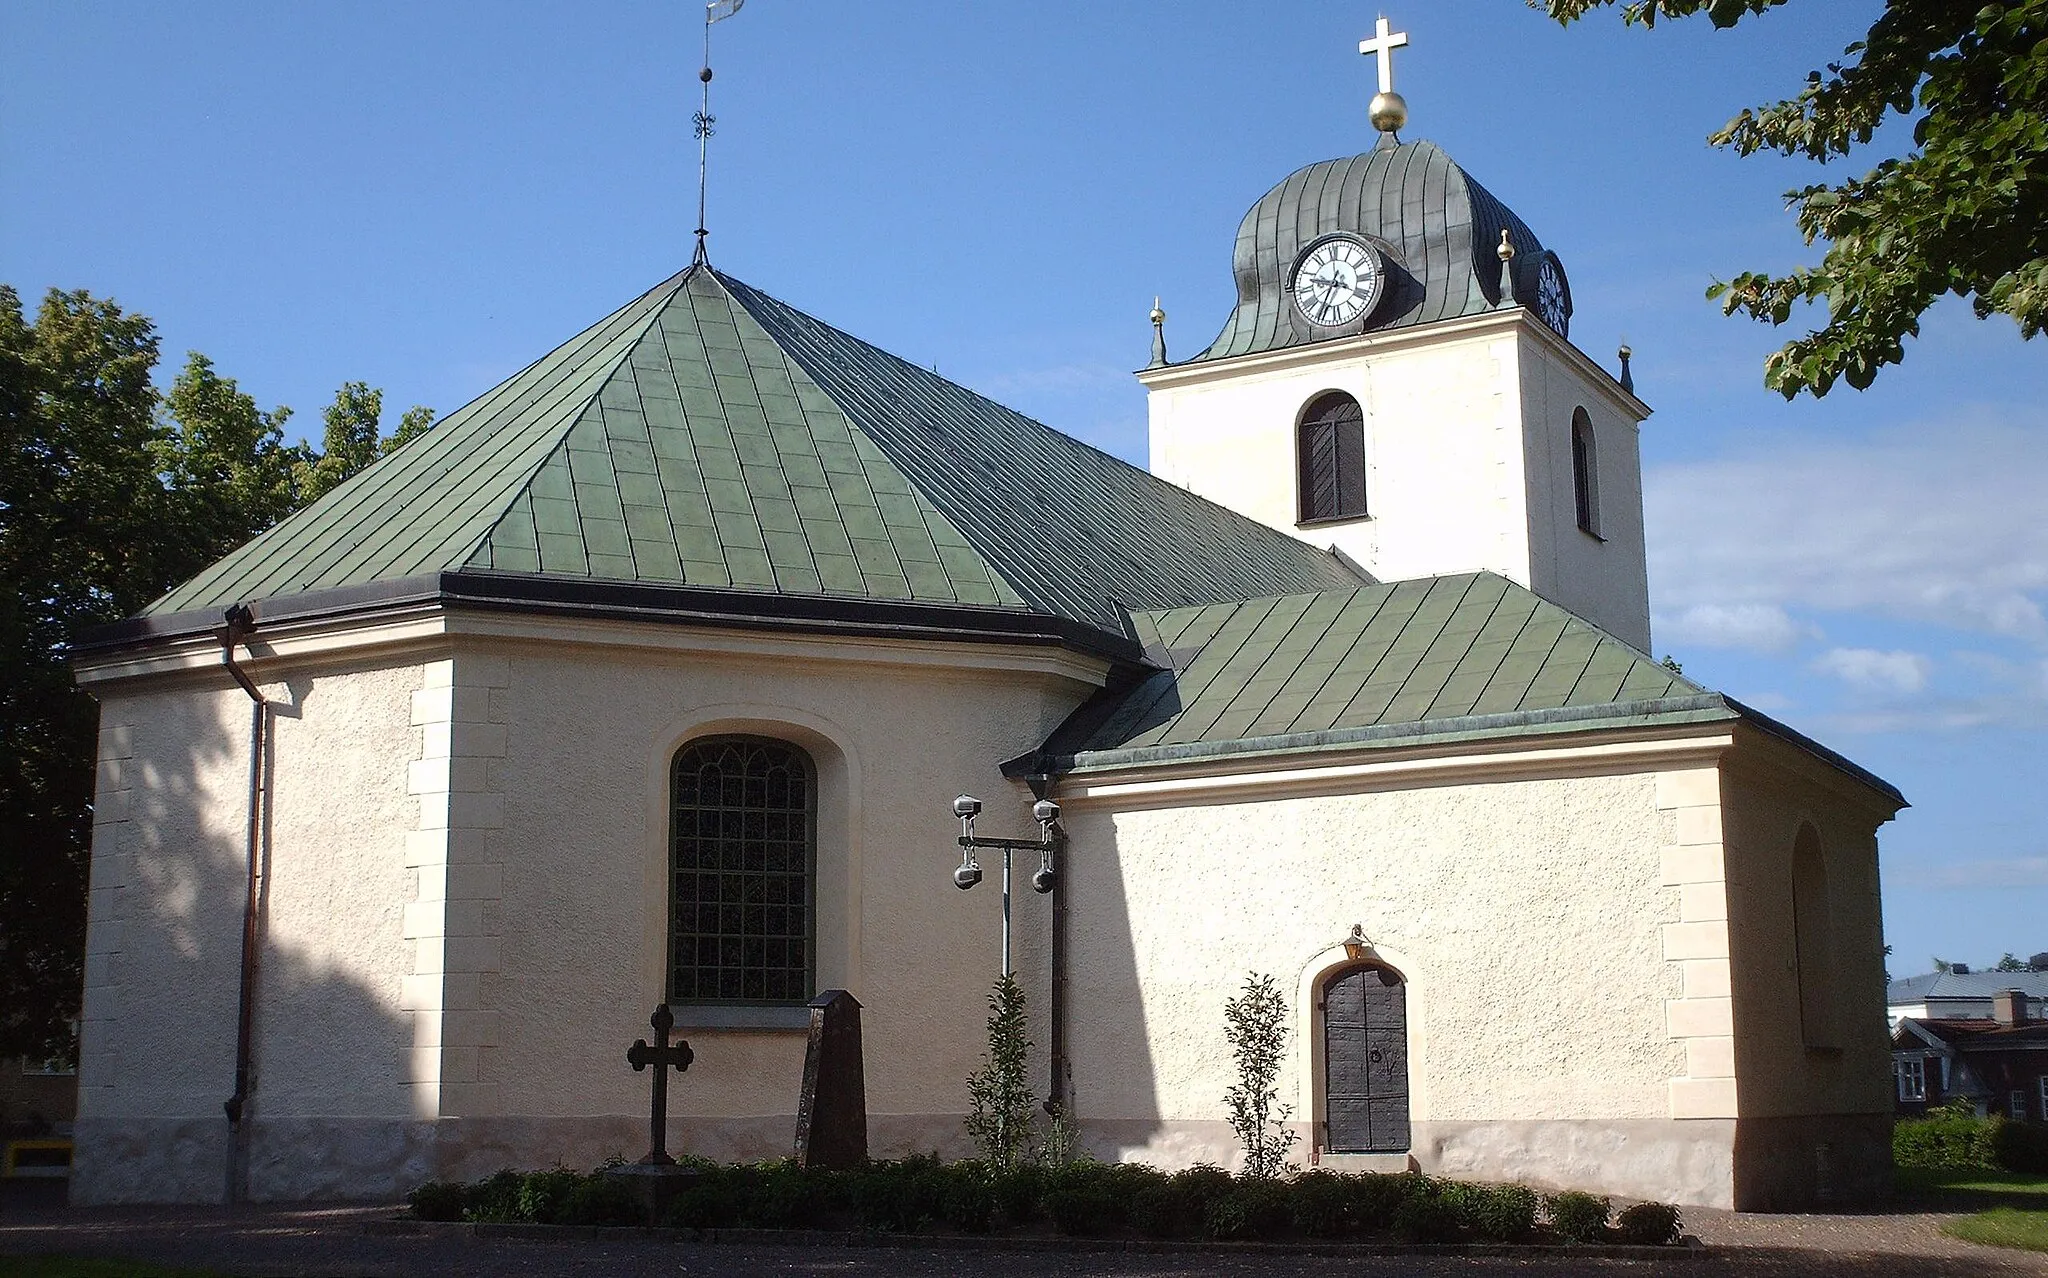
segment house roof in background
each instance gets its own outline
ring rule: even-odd
[[[1892,981],[1888,987],[1888,1005],[1918,1004],[1931,999],[1985,1000],[2006,989],[2020,989],[2032,998],[2048,998],[2048,972],[2018,972],[1972,971],[1967,973],[1937,972]]]

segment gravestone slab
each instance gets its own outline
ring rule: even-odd
[[[811,1025],[795,1137],[795,1156],[799,1166],[832,1169],[855,1169],[867,1162],[868,1150],[862,1043],[859,1012],[861,1005],[847,990],[827,990],[810,1001]]]

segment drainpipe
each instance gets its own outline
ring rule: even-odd
[[[1068,1059],[1065,1013],[1066,998],[1068,913],[1067,893],[1068,867],[1063,863],[1058,865],[1051,894],[1050,983],[1048,1018],[1050,1027],[1049,1064],[1050,1077],[1043,1109],[1055,1118],[1065,1115],[1069,1106],[1068,1085],[1070,1074]],[[1047,773],[1025,778],[1036,799],[1051,799],[1057,779]],[[1064,860],[1066,841],[1063,831],[1056,827],[1054,833],[1058,846],[1054,855]]]
[[[242,924],[234,1092],[223,1106],[230,1128],[226,1200],[232,1205],[246,1197],[246,1135],[243,1119],[250,1092],[255,985],[258,965],[258,888],[263,790],[263,760],[269,703],[235,659],[234,650],[256,627],[256,619],[250,607],[239,604],[227,609],[219,635],[224,666],[252,701],[245,895]]]

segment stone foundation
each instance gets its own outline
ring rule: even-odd
[[[1735,1177],[1734,1205],[1738,1210],[1769,1212],[1834,1210],[1871,1204],[1890,1196],[1893,1169],[1891,1140],[1892,1118],[1889,1113],[1741,1119],[1734,1143]]]
[[[1351,1156],[1327,1156],[1320,1165],[1342,1170],[1415,1170],[1455,1178],[1581,1189],[1623,1197],[1753,1211],[1794,1211],[1861,1205],[1884,1196],[1891,1173],[1888,1115],[1840,1115],[1789,1119],[1600,1121],[1416,1122],[1410,1154],[1362,1162]],[[473,1180],[503,1169],[592,1168],[610,1158],[637,1159],[647,1147],[644,1118],[608,1115],[583,1118],[504,1117],[431,1121],[329,1118],[253,1119],[249,1142],[248,1197],[253,1201],[396,1201],[424,1180]],[[228,1129],[221,1118],[79,1121],[71,1197],[78,1204],[222,1202],[227,1188]],[[1098,1120],[1080,1124],[1081,1148],[1104,1161],[1143,1161],[1170,1171],[1204,1162],[1232,1168],[1239,1159],[1235,1137],[1222,1121]],[[677,1118],[669,1125],[669,1150],[728,1162],[787,1157],[793,1152],[795,1117],[791,1114],[735,1118]],[[870,1148],[877,1159],[932,1152],[951,1160],[973,1154],[958,1114],[871,1115]]]

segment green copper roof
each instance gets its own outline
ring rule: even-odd
[[[1207,502],[829,327],[704,266],[669,279],[440,423],[434,429],[156,601],[148,613],[174,613],[467,568],[585,579],[1032,609],[1120,632],[1121,608],[1154,609],[1278,591],[1349,585],[1357,579],[1329,555]]]
[[[1661,711],[1717,711],[1708,717],[1735,717],[1717,698],[1621,642],[1499,575],[1479,573],[1152,612],[1133,618],[1151,661],[1164,668],[1133,688],[1100,697],[1064,724],[1044,749],[1068,767],[1109,766],[1218,752],[1204,747],[1319,748],[1403,726],[1482,720],[1491,736],[1534,725],[1628,716],[1645,703],[1659,703]]]

